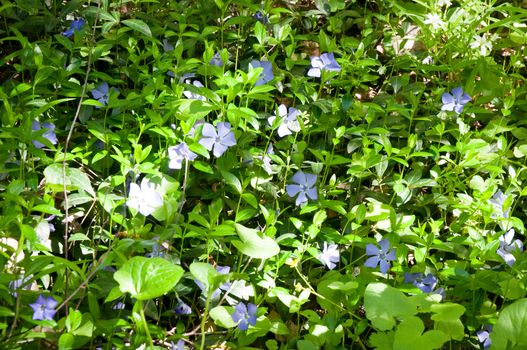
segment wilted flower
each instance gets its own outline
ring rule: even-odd
[[[174,46],[167,40],[169,39],[163,39],[162,44],[163,42],[163,48],[165,52],[170,52],[174,50]]]
[[[278,129],[278,135],[281,137],[292,134],[294,132],[299,132],[301,129],[297,117],[300,113],[298,109],[291,107],[287,111],[287,107],[282,103],[278,108],[278,115],[281,120]],[[275,121],[277,117],[273,115],[267,119],[270,126],[274,126]]]
[[[224,64],[219,52],[216,52],[212,58],[209,62],[209,65],[220,67],[223,67]]]
[[[511,229],[505,234],[499,238],[500,245],[497,250],[497,254],[501,256],[507,264],[507,265],[511,266],[515,263],[516,259],[512,253],[515,251],[523,251],[523,243],[518,239],[513,241],[515,233],[514,229]]]
[[[425,293],[429,293],[432,292],[437,284],[437,280],[435,276],[429,273],[425,277],[423,273],[405,273],[405,283],[411,283],[419,289]]]
[[[176,145],[168,148],[168,154],[170,161],[169,168],[174,169],[181,169],[182,167],[183,160],[192,161],[197,158],[197,154],[191,151],[185,142]]]
[[[153,213],[154,211],[163,206],[163,199],[161,194],[156,191],[156,185],[150,182],[147,178],[143,178],[140,186],[135,183],[130,183],[130,189],[128,199],[126,202],[127,206],[140,212],[142,215],[147,216]]]
[[[329,71],[333,71],[337,72],[341,70],[340,65],[336,61],[333,53],[324,53],[319,56],[311,56],[311,62],[312,68],[308,71],[307,75],[310,77],[321,77],[321,70]]]
[[[455,111],[456,114],[460,114],[462,111],[465,104],[471,101],[471,97],[463,91],[462,87],[457,87],[452,90],[452,93],[442,93],[442,99],[443,105],[441,110],[451,111]]]
[[[97,87],[91,91],[93,98],[100,102],[102,104],[106,106],[108,102],[110,90],[118,94],[119,90],[117,88],[113,87],[110,89],[108,83],[104,82],[100,84]],[[98,106],[96,106],[96,108],[101,108]]]
[[[477,336],[480,343],[483,345],[484,349],[488,349],[489,348],[491,344],[490,333],[492,332],[493,326],[491,325],[485,325],[482,330],[477,331]]]
[[[48,140],[52,144],[57,144],[58,141],[56,135],[54,131],[55,130],[55,126],[53,123],[47,122],[42,123],[42,124],[35,120],[33,120],[32,125],[32,131],[38,131],[42,129],[43,129],[47,130],[42,134],[42,137]],[[46,146],[40,142],[36,140],[32,140],[33,143],[36,148],[40,149]]]
[[[269,22],[269,17],[261,12],[262,11],[257,11],[252,17],[263,24],[268,24]]]
[[[202,137],[198,142],[210,151],[213,150],[214,157],[218,158],[230,147],[236,145],[236,140],[234,134],[231,130],[231,125],[227,122],[218,122],[217,125],[217,131],[212,124],[205,123],[202,130]]]
[[[81,19],[79,19],[72,21],[70,24],[70,28],[62,33],[62,35],[67,37],[70,38],[73,36],[76,31],[80,31],[85,24],[85,20]]]
[[[488,200],[491,205],[493,206],[494,210],[495,211],[491,214],[491,218],[508,218],[510,214],[510,207],[505,210],[504,209],[504,204],[508,196],[505,196],[504,194],[501,190],[497,190],[493,195],[491,199]]]
[[[272,66],[271,62],[266,61],[262,61],[254,60],[250,62],[250,67],[251,65],[254,69],[259,67],[263,68],[263,72],[260,74],[260,78],[255,84],[255,86],[257,86],[265,84],[273,79],[274,77]]]
[[[28,304],[33,309],[34,313],[32,319],[35,320],[52,320],[56,312],[55,309],[58,303],[53,297],[44,297],[44,295],[40,294],[34,304]]]
[[[317,175],[306,173],[301,172],[303,171],[298,171],[290,180],[295,184],[286,185],[286,191],[289,196],[293,198],[298,194],[295,204],[298,206],[308,202],[308,197],[313,200],[318,199],[317,189],[314,187],[317,179]]]
[[[175,314],[180,315],[188,315],[192,313],[190,306],[180,300],[174,310]]]
[[[368,244],[366,247],[366,255],[371,256],[366,261],[364,265],[371,268],[376,268],[379,264],[381,273],[386,273],[390,267],[390,261],[396,260],[396,255],[394,249],[390,248],[390,243],[388,239],[384,239],[379,242],[380,249],[376,246],[372,244]]]
[[[257,321],[256,317],[257,307],[255,304],[249,303],[246,305],[240,302],[235,307],[235,312],[231,316],[233,321],[237,323],[239,331],[246,331],[249,325],[255,326]]]
[[[204,101],[207,99],[205,97],[199,94],[188,91],[187,90],[183,91],[183,93],[184,96],[189,99],[194,99]],[[195,87],[202,88],[205,86],[199,81],[195,79],[192,83]],[[191,84],[191,83],[190,79],[184,80],[185,84]]]
[[[331,270],[336,267],[336,263],[338,263],[340,259],[340,257],[338,247],[338,245],[336,244],[327,245],[327,242],[324,242],[324,247],[321,253],[318,255],[318,259]]]

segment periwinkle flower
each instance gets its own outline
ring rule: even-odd
[[[222,67],[223,67],[224,63],[221,57],[219,52],[216,52],[210,61],[209,60],[209,65],[213,66]]]
[[[459,115],[462,112],[464,105],[471,101],[471,97],[463,91],[462,87],[455,87],[451,93],[442,93],[442,99],[443,105],[441,110],[452,111]]]
[[[118,302],[114,304],[111,308],[111,309],[116,310],[124,310],[126,306],[122,301],[118,301]]]
[[[376,268],[379,264],[381,273],[386,273],[390,267],[390,261],[396,260],[396,255],[394,249],[391,248],[388,239],[384,239],[379,242],[380,249],[375,245],[369,243],[366,247],[366,255],[370,256],[366,261],[364,265],[371,268]]]
[[[34,313],[32,319],[35,320],[52,320],[56,313],[55,309],[58,303],[53,297],[44,297],[44,295],[40,294],[34,303],[28,305],[33,309]]]
[[[493,326],[491,325],[485,325],[482,330],[477,331],[477,337],[479,342],[483,345],[484,349],[488,349],[489,348],[491,344],[490,333],[492,332]]]
[[[62,33],[62,35],[67,37],[70,38],[73,36],[76,31],[80,31],[85,24],[85,20],[81,19],[79,19],[72,21],[70,24],[70,28]]]
[[[271,162],[272,161],[270,157],[269,158],[269,154],[274,154],[273,145],[271,144],[270,143],[266,153],[265,154],[262,158],[263,167],[265,171],[269,174],[271,174],[272,173]]]
[[[488,201],[493,207],[495,211],[491,214],[491,218],[508,218],[510,213],[510,207],[506,210],[504,210],[504,204],[508,196],[505,196],[502,191],[498,189]]]
[[[191,91],[186,90],[182,92],[184,96],[189,99],[193,99],[197,100],[206,101],[206,98],[203,96],[199,94],[191,92]],[[192,84],[190,80],[191,79],[187,79],[183,81],[186,83],[184,84],[191,84],[199,88],[203,88],[204,86],[200,81],[196,80],[192,81]]]
[[[202,137],[198,142],[205,147],[209,151],[213,150],[213,153],[216,158],[218,158],[230,147],[236,145],[236,140],[234,134],[231,130],[231,125],[227,122],[218,122],[217,125],[217,129],[211,124],[205,123],[202,130]]]
[[[257,307],[255,304],[249,303],[246,305],[240,302],[235,307],[235,312],[231,316],[233,321],[236,322],[240,331],[247,331],[249,325],[255,326],[257,321],[256,317]]]
[[[185,343],[184,340],[180,339],[180,341],[179,339],[175,345],[172,341],[171,344],[171,350],[183,350],[185,349],[184,344]]]
[[[263,68],[263,70],[258,81],[254,85],[257,86],[265,84],[275,78],[274,77],[274,76],[271,62],[267,61],[262,61],[254,60],[249,63],[251,64],[249,65],[253,67],[253,69],[258,68]]]
[[[220,295],[222,290],[223,291],[227,291],[231,288],[231,283],[227,282],[220,285],[220,287],[213,291],[211,298],[216,300]],[[230,267],[228,266],[223,266],[217,265],[216,267],[216,271],[221,274],[225,275],[229,273],[230,271]],[[194,281],[199,288],[203,291],[205,291],[205,286],[200,281],[196,280],[194,280]]]
[[[319,261],[325,265],[331,270],[333,269],[340,260],[340,256],[337,244],[331,244],[328,246],[327,242],[324,242],[324,246],[322,251],[318,256]]]
[[[163,50],[166,52],[170,52],[174,50],[174,46],[167,40],[169,39],[163,39],[162,44],[163,42]]]
[[[253,16],[253,18],[265,25],[268,24],[269,24],[269,17],[261,12],[262,11],[257,11]]]
[[[140,186],[135,183],[131,183],[128,198],[126,202],[127,206],[140,212],[142,215],[147,216],[153,213],[154,211],[163,206],[163,198],[161,194],[156,191],[156,185],[150,182],[147,178],[143,178]]]
[[[32,275],[26,276],[21,275],[23,276],[22,277],[18,279],[9,282],[8,287],[11,292],[10,293],[14,298],[18,297],[18,295],[17,291],[22,288],[24,290],[30,290],[32,285],[27,283],[32,279]]]
[[[54,131],[56,126],[52,123],[48,122],[41,123],[35,120],[33,120],[32,125],[32,131],[38,131],[44,129],[46,130],[42,135],[43,138],[47,139],[50,143],[55,145],[58,141],[56,135]],[[36,148],[41,149],[46,146],[40,142],[36,140],[32,140],[33,144]]]
[[[321,73],[324,69],[324,71],[332,71],[337,72],[341,70],[340,65],[336,61],[333,53],[324,53],[319,56],[311,56],[311,64],[312,68],[308,70],[307,76],[312,77],[321,77]]]
[[[185,142],[176,145],[168,148],[168,154],[170,161],[168,167],[171,169],[182,169],[182,164],[184,160],[188,161],[192,161],[197,158],[197,154],[191,151]]]
[[[432,292],[437,284],[437,280],[435,276],[429,273],[426,276],[422,273],[405,273],[405,283],[411,283],[419,289],[425,293],[429,293]]]
[[[303,171],[297,171],[290,180],[294,183],[292,184],[286,185],[286,191],[288,195],[292,198],[298,195],[295,204],[298,206],[308,202],[308,198],[314,200],[318,199],[317,188],[316,190],[315,184],[317,179],[317,175],[301,172]]]
[[[189,305],[180,300],[178,303],[178,304],[174,309],[174,313],[178,315],[188,315],[192,313],[192,311]]]
[[[297,118],[300,113],[298,109],[291,107],[288,109],[283,103],[278,108],[278,115],[281,120],[278,129],[278,135],[281,137],[295,133],[300,131],[301,129]],[[274,126],[275,121],[277,117],[274,115],[268,118],[268,122],[270,126]]]
[[[117,93],[120,91],[118,89],[114,87],[110,88],[107,82],[102,82],[104,83],[99,84],[96,88],[91,91],[91,93],[94,99],[95,99],[105,106],[107,105],[109,97],[110,91]],[[96,108],[101,108],[98,106],[96,106]]]
[[[516,251],[523,252],[523,243],[518,239],[513,241],[515,233],[514,229],[510,229],[506,234],[502,235],[499,239],[500,245],[497,250],[497,254],[503,258],[507,265],[511,266],[515,263],[516,259],[512,253]]]

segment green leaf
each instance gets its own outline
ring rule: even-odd
[[[413,316],[403,320],[397,328],[395,333],[393,349],[396,350],[404,350],[408,349],[410,344],[413,349],[428,350],[441,348],[441,347],[448,339],[443,332],[435,330],[431,330],[423,333],[424,327],[422,320],[417,317]]]
[[[241,240],[241,241],[236,240],[232,242],[237,249],[244,254],[250,257],[260,259],[266,259],[277,255],[280,251],[279,245],[271,238],[266,236],[260,237],[257,230],[253,229],[250,229],[239,224],[235,224],[236,230]]]
[[[123,20],[122,23],[134,30],[138,31],[143,34],[149,37],[153,37],[150,29],[148,25],[142,21],[138,19],[126,19],[128,20]]]
[[[396,320],[411,316],[415,314],[417,310],[414,304],[410,302],[406,296],[402,292],[397,289],[382,283],[370,283],[365,290],[364,301],[364,307],[366,311],[366,316],[372,323],[375,328],[383,331],[392,329],[396,325]]]
[[[223,306],[217,306],[210,310],[210,317],[214,320],[215,324],[224,328],[231,328],[236,327],[237,324],[233,321],[232,316],[231,317],[232,312],[229,312],[227,308]]]
[[[182,276],[184,272],[182,268],[162,258],[149,258],[136,256],[124,264],[119,270],[114,273],[114,278],[119,284],[120,290],[124,293],[129,292],[133,298],[140,300],[146,300],[158,297],[170,291],[177,283]]]
[[[527,337],[525,337],[525,331],[527,328],[527,299],[521,299],[506,307],[502,310],[490,336],[492,342],[490,350],[521,349],[527,349]]]
[[[62,192],[65,184],[68,190],[77,189],[81,189],[95,198],[95,192],[87,175],[79,169],[66,167],[64,174],[63,171],[62,164],[51,164],[43,171],[47,185],[55,192]]]
[[[460,319],[461,315],[465,312],[465,308],[461,305],[453,303],[443,303],[439,304],[435,304],[431,306],[431,311],[435,314],[430,318],[435,321],[434,328],[443,332],[449,339],[462,340],[464,337],[464,326]]]

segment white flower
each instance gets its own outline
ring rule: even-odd
[[[437,3],[439,7],[443,7],[444,6],[449,7],[451,5],[451,1],[449,0],[438,0],[438,3]]]
[[[298,111],[300,110],[290,107],[288,111],[287,107],[282,103],[278,108],[278,115],[281,119],[280,124],[278,128],[278,135],[281,137],[292,134],[294,132],[299,132],[301,129],[297,117],[300,112]],[[268,118],[268,122],[270,126],[274,126],[275,121],[277,116],[272,116]]]
[[[492,48],[492,43],[489,39],[485,33],[481,36],[475,35],[473,39],[475,40],[471,43],[470,42],[470,47],[473,49],[479,49],[480,55],[482,56],[486,56],[491,52]]]
[[[194,99],[204,101],[206,101],[206,98],[203,96],[193,92],[185,90],[183,93],[184,96],[189,99]],[[195,87],[202,88],[205,86],[199,81],[195,79],[192,83]],[[190,79],[187,79],[183,82],[190,85],[191,83]]]
[[[432,26],[433,31],[444,28],[445,24],[445,23],[441,18],[439,15],[434,13],[435,14],[427,14],[424,23],[425,24]]]
[[[154,211],[163,206],[163,199],[161,194],[156,191],[156,185],[149,182],[148,178],[143,178],[140,186],[134,183],[130,184],[130,189],[128,199],[126,202],[127,206],[140,212],[142,215],[147,216],[153,213]]]

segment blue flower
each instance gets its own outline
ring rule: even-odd
[[[257,11],[253,16],[253,18],[265,25],[268,24],[269,24],[269,17],[261,12],[262,11]]]
[[[224,63],[221,57],[219,52],[216,52],[210,61],[209,60],[209,65],[220,67],[223,67]]]
[[[180,300],[174,310],[175,314],[180,315],[188,315],[192,313],[190,306]]]
[[[34,313],[32,319],[35,320],[52,320],[56,313],[55,309],[58,303],[53,297],[44,297],[44,295],[40,294],[35,302],[35,303],[28,305],[33,309]]]
[[[333,269],[340,260],[339,250],[338,249],[338,245],[336,244],[332,244],[328,246],[327,242],[324,242],[324,247],[322,252],[318,255],[318,259],[331,270]]]
[[[57,144],[58,141],[56,135],[54,131],[55,130],[55,126],[53,123],[45,122],[41,124],[37,121],[33,119],[32,126],[32,131],[38,131],[42,129],[43,129],[47,130],[42,134],[42,137],[46,139],[52,144]],[[40,142],[36,140],[32,141],[35,147],[39,149],[41,149],[46,146]]]
[[[249,303],[246,305],[240,302],[235,307],[235,312],[231,316],[233,321],[237,323],[239,331],[244,331],[248,330],[249,325],[256,326],[256,317],[257,307],[255,304]]]
[[[505,234],[499,237],[500,246],[497,250],[497,254],[503,258],[507,265],[511,266],[516,262],[516,257],[512,253],[516,251],[523,252],[523,244],[518,238],[513,242],[514,237],[515,233],[514,229],[511,229]]]
[[[111,309],[116,310],[121,310],[125,309],[126,305],[123,302],[119,301],[118,302],[114,304],[111,308]]]
[[[26,276],[24,278],[23,274],[22,277],[18,279],[9,282],[8,287],[11,291],[11,295],[16,298],[18,295],[17,291],[22,288],[24,290],[30,290],[32,285],[27,283],[32,279],[32,275]]]
[[[186,90],[182,92],[184,96],[189,99],[194,99],[204,101],[207,99],[205,97],[199,94],[191,92],[191,91]],[[192,85],[199,88],[203,88],[204,86],[200,81],[196,80],[194,80],[193,82],[192,80]],[[191,84],[191,80],[189,79],[187,79],[183,81],[186,84]]]
[[[169,39],[163,39],[162,44],[163,42],[163,50],[166,52],[170,52],[174,50],[174,46],[167,40]]]
[[[116,93],[120,92],[117,88],[113,87],[110,89],[108,85],[108,83],[104,82],[100,84],[95,88],[95,89],[91,91],[93,98],[97,100],[102,104],[106,106],[108,102],[109,96],[110,91],[114,91]],[[96,108],[101,108],[98,106],[96,106]]]
[[[318,199],[317,189],[314,187],[317,179],[317,175],[306,173],[301,172],[303,171],[299,171],[290,179],[294,184],[287,185],[286,190],[287,194],[293,199],[297,194],[298,196],[295,203],[298,206],[308,202],[308,197],[313,200]]]
[[[324,53],[319,56],[311,56],[311,62],[312,68],[308,71],[307,75],[310,77],[320,77],[322,70],[329,71],[339,72],[341,69],[340,65],[336,61],[333,53]]]
[[[231,125],[227,122],[218,122],[217,125],[217,131],[212,124],[205,123],[202,130],[202,137],[198,142],[210,151],[213,150],[214,157],[218,158],[230,147],[236,145],[236,140],[234,134],[231,130]]]
[[[491,199],[487,201],[493,206],[494,210],[495,211],[491,214],[491,218],[508,218],[510,213],[510,207],[505,210],[504,209],[504,204],[508,196],[505,196],[501,190],[497,190],[493,195]]]
[[[179,339],[175,345],[172,341],[171,344],[171,350],[183,350],[185,349],[184,344],[184,340],[180,339],[180,341]]]
[[[492,332],[493,326],[491,325],[485,325],[481,331],[480,329],[477,333],[477,337],[480,343],[483,345],[484,349],[488,349],[489,348],[491,344],[490,333]]]
[[[372,244],[368,244],[366,247],[366,255],[371,256],[366,261],[364,265],[371,268],[376,268],[379,264],[381,273],[386,273],[390,267],[390,261],[396,260],[396,255],[394,249],[391,249],[389,241],[386,239],[384,239],[379,242],[380,249],[376,246]]]
[[[197,154],[191,151],[185,142],[176,145],[168,148],[168,154],[170,161],[168,167],[171,169],[181,169],[182,167],[183,160],[192,161],[197,158]]]
[[[295,133],[300,131],[301,129],[297,118],[300,113],[298,109],[291,107],[290,106],[289,111],[283,103],[278,108],[278,115],[280,118],[280,123],[278,129],[278,135],[281,137]],[[274,115],[268,118],[268,122],[271,127],[273,127],[275,123],[276,117]]]
[[[425,293],[429,293],[432,292],[437,284],[437,280],[435,276],[429,273],[425,277],[423,273],[405,273],[405,283],[411,283]]]
[[[258,68],[263,68],[263,72],[260,75],[259,79],[255,84],[255,86],[257,86],[265,84],[275,78],[274,77],[274,76],[271,62],[266,61],[262,61],[254,60],[250,62],[250,67],[251,65],[253,69]]]
[[[85,24],[85,20],[81,19],[77,19],[79,20],[75,20],[70,23],[70,28],[62,33],[62,35],[67,37],[70,38],[73,36],[76,31],[80,31]]]
[[[453,111],[457,114],[461,113],[465,104],[471,101],[471,97],[463,91],[462,87],[457,87],[452,90],[452,93],[442,93],[442,99],[443,105],[441,110]]]
[[[223,284],[213,292],[211,297],[213,300],[218,298],[220,295],[222,290],[224,291],[228,291],[231,286],[231,282],[227,282]],[[217,265],[216,267],[216,271],[221,274],[225,275],[229,273],[230,271],[230,267],[228,266],[223,266]],[[202,291],[205,291],[205,287],[200,281],[196,280],[194,280],[194,281]]]

